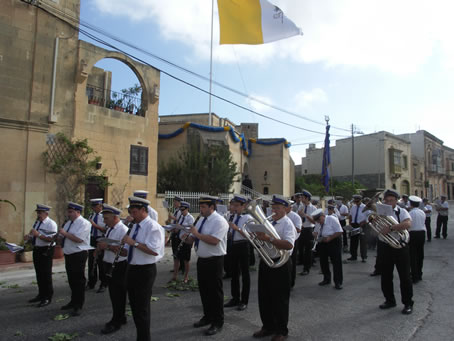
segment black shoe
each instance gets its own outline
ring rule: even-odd
[[[363,263],[366,263],[366,259],[364,258],[363,257],[361,262]]]
[[[210,336],[214,335],[218,333],[222,330],[222,326],[219,326],[211,325],[209,329],[205,331],[204,335]]]
[[[95,286],[93,285],[89,285],[87,284],[85,288],[85,290],[89,290],[94,289]]]
[[[224,307],[228,308],[229,307],[234,307],[238,306],[239,302],[237,300],[231,299],[226,303],[225,302]]]
[[[376,271],[373,272],[369,275],[373,277],[375,276],[379,276],[382,274]]]
[[[327,280],[323,280],[323,281],[318,283],[318,285],[323,286],[331,284],[329,283],[331,282]]]
[[[337,283],[339,284],[335,284],[335,289],[340,290],[344,287],[342,287],[342,284],[341,284]]]
[[[309,271],[307,270],[303,270],[303,271],[299,273],[299,275],[304,276],[309,274]]]
[[[254,333],[253,336],[255,338],[262,338],[273,335],[275,333],[272,331],[270,331],[262,328],[262,329]]]
[[[198,328],[206,326],[212,323],[209,322],[209,321],[203,318],[201,319],[197,322],[193,324],[194,329],[195,328]]]
[[[441,237],[439,236],[434,236],[435,239],[439,239]]]
[[[43,299],[45,300],[41,300],[41,302],[36,306],[39,307],[44,307],[50,304],[51,302],[51,300],[49,299]]]
[[[71,302],[61,307],[61,310],[69,310],[74,308],[73,304]]]
[[[413,309],[412,305],[405,305],[402,311],[402,314],[408,315],[412,313]]]
[[[247,308],[247,304],[241,303],[240,303],[237,308],[238,311],[243,311]]]
[[[29,300],[28,299],[28,303],[36,303],[42,301],[42,300],[39,295],[35,297]]]
[[[388,309],[396,307],[396,303],[394,302],[390,302],[386,301],[378,307],[381,309]]]
[[[104,286],[100,286],[98,290],[97,289],[96,293],[103,293],[105,291],[105,287]]]
[[[351,257],[347,258],[347,261],[355,261],[358,259],[355,257]]]
[[[446,235],[445,237],[444,235],[443,239],[447,239]]]
[[[121,328],[120,326],[109,323],[107,323],[101,331],[102,334],[109,334],[117,331]]]
[[[71,314],[73,316],[80,316],[81,314],[81,309],[79,308],[74,308]]]

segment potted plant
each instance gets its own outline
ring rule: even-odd
[[[28,243],[24,241],[21,245],[25,248],[24,249],[21,253],[20,251],[19,258],[20,262],[32,262],[33,260],[33,247],[32,243]]]
[[[4,265],[11,264],[15,263],[15,259],[16,257],[15,253],[11,252],[7,246],[6,244],[6,240],[2,238],[0,238],[0,265]]]
[[[55,246],[53,258],[54,259],[60,259],[64,257],[63,249],[62,249],[61,245],[58,244],[56,245]]]

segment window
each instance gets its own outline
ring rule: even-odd
[[[131,145],[130,154],[130,174],[143,175],[148,175],[148,147],[136,146]]]
[[[263,190],[263,194],[268,195],[269,193],[269,188],[268,187],[264,187]]]
[[[408,159],[406,155],[402,155],[402,169],[406,170],[407,169]]]
[[[400,174],[402,170],[402,166],[401,153],[403,153],[399,150],[395,149],[389,149],[389,151],[390,172],[393,174]]]

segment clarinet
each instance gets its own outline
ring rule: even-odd
[[[115,264],[117,263],[121,253],[123,251],[125,244],[126,243],[121,243],[119,249],[115,255],[115,258],[110,269],[106,274],[106,276],[111,278],[114,270],[115,268]],[[132,229],[132,225],[128,230],[126,234],[128,237]]]
[[[190,233],[188,233],[184,239],[183,238],[177,248],[177,255],[179,254],[184,244],[190,235]],[[196,225],[201,216],[202,215],[199,215],[194,222],[194,226]]]

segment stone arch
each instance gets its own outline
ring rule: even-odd
[[[408,181],[407,180],[403,180],[401,183],[401,188],[400,192],[401,195],[405,194],[409,195],[410,193],[410,185]]]

